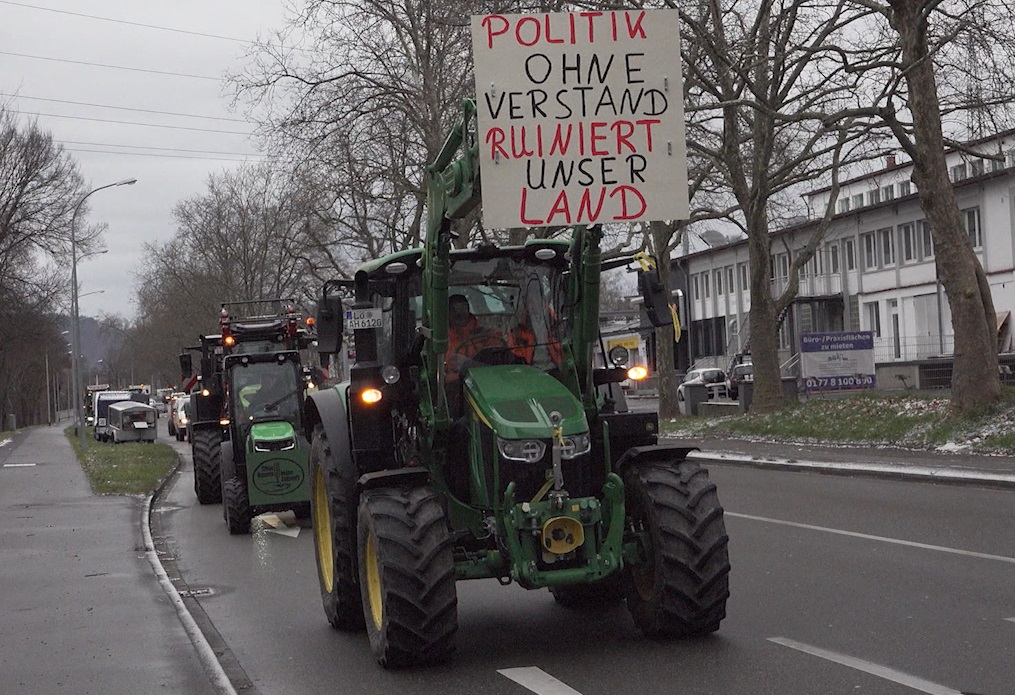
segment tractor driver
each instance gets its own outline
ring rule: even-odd
[[[251,393],[240,392],[240,398],[248,412],[252,413],[273,410],[277,407],[278,403],[287,396],[289,392],[282,378],[278,375],[269,373],[264,376],[259,388]]]
[[[496,347],[504,347],[506,343],[501,335],[495,331],[484,328],[470,309],[468,300],[464,295],[454,294],[449,297],[448,312],[448,347],[445,358],[448,369],[447,382],[458,380],[460,371],[472,361],[483,348]]]
[[[514,354],[516,356],[527,364],[532,364],[536,353],[536,347],[540,344],[532,327],[533,318],[530,314],[526,303],[524,294],[519,294],[515,315],[515,324],[508,337],[509,346]],[[555,365],[559,365],[561,358],[561,351],[559,342],[555,339],[550,338],[546,346],[550,359]]]

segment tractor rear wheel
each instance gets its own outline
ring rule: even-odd
[[[618,604],[624,599],[624,590],[622,577],[621,573],[615,573],[606,579],[598,582],[580,585],[558,586],[550,588],[550,592],[557,603],[566,608],[575,609],[595,609]]]
[[[343,452],[341,443],[334,444],[339,450],[334,450],[322,426],[318,424],[314,430],[310,454],[311,464],[311,512],[319,583],[326,617],[335,630],[356,631],[364,629],[364,616],[360,594],[359,579],[356,563],[356,547],[357,473],[347,449]]]
[[[457,600],[451,539],[440,498],[429,486],[404,490],[389,488],[369,490],[361,496],[358,515],[358,539],[359,573],[363,607],[371,649],[381,666],[395,667],[437,662],[447,659],[454,650],[457,627]]]
[[[645,635],[651,637],[687,636],[715,632],[724,616],[728,590],[729,563],[725,525],[715,486],[709,479],[707,471],[694,462],[684,460],[676,463],[632,465],[625,474],[626,503],[628,520],[644,546],[648,557],[645,563],[628,567],[627,606],[636,624]]]
[[[194,472],[194,486],[198,501],[201,505],[218,503],[222,501],[221,434],[216,430],[200,429],[193,432],[192,447],[192,453]]]
[[[248,496],[248,492],[245,483],[235,476],[224,481],[222,488],[223,504],[227,526],[231,535],[243,535],[250,534],[252,517]]]

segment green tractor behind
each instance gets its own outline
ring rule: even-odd
[[[346,381],[308,396],[304,425],[311,443],[311,499],[317,567],[325,614],[336,630],[366,630],[374,655],[383,666],[402,666],[443,660],[453,652],[457,625],[457,580],[493,578],[529,589],[548,588],[560,604],[577,607],[624,601],[637,626],[652,638],[715,632],[725,615],[729,567],[723,511],[707,471],[685,457],[691,449],[658,444],[658,415],[627,411],[619,384],[629,377],[621,354],[599,355],[599,281],[604,267],[634,264],[632,258],[602,262],[599,228],[575,227],[570,240],[531,240],[521,245],[451,251],[450,218],[463,216],[478,204],[472,103],[466,101],[466,113],[429,172],[429,221],[425,248],[401,252],[364,264],[351,279],[325,283],[317,316],[321,361],[340,351],[344,332],[352,332],[356,358]],[[673,321],[653,268],[640,281],[650,319],[659,326]]]
[[[309,369],[304,367],[301,353],[306,351],[314,337],[292,305],[285,300],[223,303],[218,334],[201,336],[200,352],[202,369],[192,399],[192,449],[197,499],[203,504],[222,502],[224,519],[231,534],[248,534],[254,513],[292,509],[301,517],[309,514],[309,444],[303,434],[303,407]],[[181,354],[181,365],[185,378],[193,373],[191,354]],[[266,304],[275,309],[270,313],[262,313]]]

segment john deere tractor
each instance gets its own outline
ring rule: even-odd
[[[307,378],[301,355],[315,338],[290,300],[277,300],[223,303],[218,334],[201,336],[200,354],[202,368],[192,398],[192,449],[195,477],[195,492],[202,505],[222,501],[224,517],[231,534],[249,534],[252,515],[257,511],[293,509],[305,517],[309,511],[309,444],[304,436],[303,407]],[[185,378],[192,373],[191,354],[180,355]]]
[[[658,444],[657,414],[627,412],[618,386],[629,377],[621,350],[603,356],[598,332],[600,275],[604,268],[628,264],[639,272],[648,315],[655,325],[672,323],[670,306],[650,263],[629,258],[602,262],[599,228],[575,227],[567,240],[531,240],[516,246],[451,250],[451,219],[465,215],[479,203],[473,103],[465,102],[465,113],[429,171],[429,217],[425,247],[393,254],[362,265],[353,278],[324,284],[317,318],[321,358],[340,352],[343,333],[352,332],[356,358],[346,381],[308,396],[304,424],[311,443],[311,501],[318,574],[325,615],[336,630],[366,630],[374,655],[383,666],[403,666],[446,659],[454,649],[457,624],[456,581],[491,577],[529,589],[548,588],[560,604],[577,608],[624,601],[637,626],[652,638],[715,632],[725,615],[729,568],[723,511],[707,471],[685,457],[690,449]],[[468,336],[461,317],[467,303]]]

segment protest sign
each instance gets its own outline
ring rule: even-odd
[[[478,129],[484,223],[489,228],[530,227],[680,219],[688,217],[688,200],[678,13],[674,10],[626,10],[616,11],[473,16],[472,21]]]

